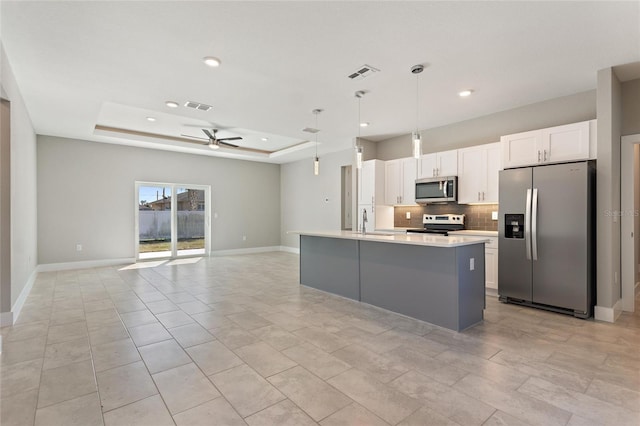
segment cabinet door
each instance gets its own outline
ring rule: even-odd
[[[484,189],[486,172],[484,149],[480,147],[472,147],[458,150],[458,204],[476,203],[481,202],[481,194]]]
[[[385,162],[385,204],[392,205],[401,204],[402,171],[402,164],[401,160],[394,160]]]
[[[486,165],[486,187],[483,196],[483,202],[490,203],[498,203],[499,185],[499,172],[502,168],[501,163],[502,158],[501,153],[501,148],[500,143],[494,143],[492,144],[488,144],[485,149],[486,157],[485,163]]]
[[[415,181],[417,178],[417,166],[418,160],[412,157],[403,159],[401,164],[402,166],[402,191],[400,196],[401,198],[400,202],[404,205],[410,205],[415,204]]]
[[[490,288],[496,290],[498,289],[498,270],[497,266],[498,258],[498,249],[490,248],[485,248],[485,284],[486,288]]]
[[[451,150],[447,151],[440,152],[436,155],[438,156],[436,169],[437,173],[437,176],[458,176],[458,150]]]
[[[420,160],[419,175],[420,178],[426,178],[438,176],[436,174],[436,170],[438,166],[437,159],[437,154],[433,153],[434,154],[428,154],[421,156]]]
[[[359,183],[358,204],[371,204],[373,199],[375,188],[375,162],[371,161],[364,161],[362,167],[359,172]]]
[[[589,123],[588,121],[544,129],[542,131],[542,140],[543,162],[555,162],[589,159]]]
[[[542,161],[542,130],[536,130],[510,135],[502,136],[501,140],[503,160],[503,164],[505,168],[533,165]]]

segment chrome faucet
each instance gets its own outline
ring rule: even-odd
[[[367,213],[366,209],[363,209],[362,218],[362,222],[361,233],[364,234],[366,233],[366,224],[368,221],[367,217]]]

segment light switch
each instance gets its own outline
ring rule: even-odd
[[[491,214],[491,219],[495,221],[496,220],[498,220],[498,211],[492,211]]]
[[[407,220],[411,219],[411,214],[408,210],[406,213],[406,218]]]

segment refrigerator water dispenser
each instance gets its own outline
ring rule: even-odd
[[[505,238],[516,239],[524,239],[524,214],[505,214]]]

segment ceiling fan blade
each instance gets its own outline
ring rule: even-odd
[[[219,138],[216,140],[220,141],[237,140],[241,140],[244,138],[240,137],[230,137],[226,138]]]
[[[228,143],[224,142],[223,142],[220,140],[218,140],[219,144],[222,145],[228,146],[231,147],[238,148],[238,145]]]
[[[204,129],[201,130],[211,139],[215,139],[215,137],[208,131],[210,130]]]
[[[181,134],[181,136],[190,138],[200,140],[207,141],[208,139],[185,134]]]

